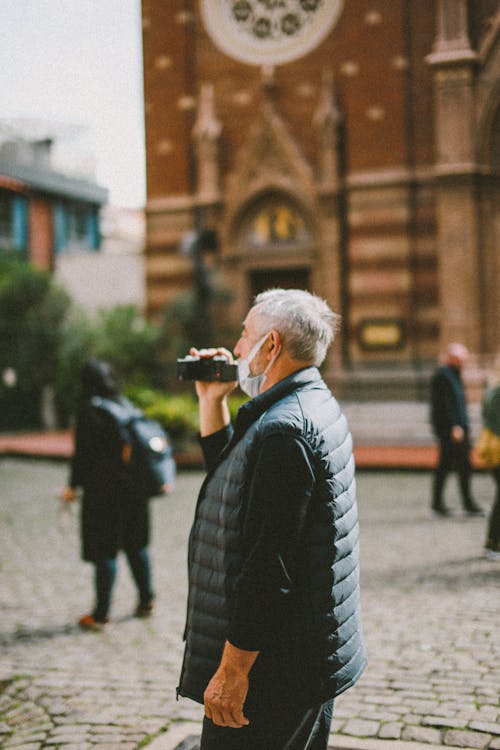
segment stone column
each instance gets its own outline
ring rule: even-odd
[[[319,158],[318,171],[319,186],[322,191],[338,191],[340,178],[339,159],[339,142],[341,115],[335,100],[333,85],[333,71],[325,70],[323,76],[320,99],[319,104],[314,114],[313,123],[315,127]]]
[[[435,164],[436,184],[437,247],[438,254],[440,287],[441,348],[451,341],[462,341],[475,355],[481,352],[480,250],[477,191],[476,186],[477,164],[475,142],[475,114],[474,91],[476,56],[470,47],[467,30],[467,11],[466,0],[437,0],[437,34],[432,53],[427,60],[432,69],[434,85],[435,133],[436,160]]]
[[[219,199],[219,160],[218,147],[221,130],[221,125],[215,114],[214,93],[213,85],[209,83],[204,83],[201,88],[199,99],[197,118],[193,130],[193,137],[196,147],[197,175],[197,202],[203,204],[216,203]]]
[[[342,117],[336,101],[334,91],[333,72],[328,68],[323,74],[319,102],[313,116],[313,125],[315,132],[317,148],[317,193],[321,211],[322,244],[318,249],[320,257],[320,272],[322,292],[337,313],[342,314],[343,320],[337,341],[330,351],[326,376],[334,382],[341,381],[347,353],[347,339],[349,331],[347,302],[348,298],[347,289],[348,280],[346,271],[345,258],[346,248],[342,246],[345,239],[345,196],[340,163],[340,132]]]

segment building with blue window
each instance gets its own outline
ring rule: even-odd
[[[36,267],[54,271],[58,256],[67,253],[99,250],[101,241],[100,224],[100,209],[108,200],[108,191],[90,180],[67,176],[54,170],[50,164],[51,139],[35,141],[17,140],[4,142],[0,150],[0,251],[14,251],[20,253]]]

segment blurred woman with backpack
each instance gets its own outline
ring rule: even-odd
[[[93,359],[84,366],[82,373],[82,395],[76,418],[74,455],[72,459],[69,482],[62,495],[64,501],[69,502],[75,500],[75,490],[82,487],[81,527],[82,558],[95,565],[95,604],[92,612],[80,618],[79,625],[86,629],[101,629],[109,620],[108,616],[117,569],[117,555],[120,549],[124,550],[138,593],[135,615],[141,617],[149,616],[153,609],[154,593],[152,588],[150,555],[147,549],[150,537],[149,498],[136,490],[132,490],[125,480],[120,469],[123,464],[122,448],[113,421],[100,409],[95,406],[96,397],[120,404],[130,403],[120,393],[116,378],[109,363]]]

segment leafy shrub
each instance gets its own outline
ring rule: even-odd
[[[198,409],[196,399],[192,394],[167,394],[149,389],[128,387],[125,392],[128,397],[151,418],[161,423],[169,433],[173,440],[180,441],[189,439],[196,435],[198,428]]]
[[[1,427],[38,425],[41,418],[41,397],[44,387],[53,385],[58,367],[58,354],[64,335],[64,330],[71,306],[71,299],[64,289],[55,283],[48,272],[33,268],[23,261],[11,257],[0,262],[0,373],[12,372],[15,382],[9,386],[0,381]]]
[[[175,440],[192,440],[198,429],[198,408],[194,392],[184,392],[185,384],[176,381],[176,358],[185,355],[194,342],[199,326],[195,293],[191,291],[181,292],[169,305],[160,324],[148,321],[134,305],[121,305],[90,315],[74,305],[66,291],[56,283],[48,272],[35,269],[25,260],[13,253],[0,255],[0,429],[40,426],[42,393],[47,385],[54,394],[59,424],[66,426],[75,412],[81,389],[80,374],[84,364],[91,356],[110,362],[133,400],[150,415],[163,423]],[[224,308],[233,300],[231,292],[214,283],[210,309],[218,322],[214,342],[230,347],[238,335],[225,324]],[[232,394],[229,402],[233,419],[242,399]],[[163,383],[168,383],[169,395],[159,389]]]
[[[95,330],[89,318],[80,310],[73,308],[65,326],[64,333],[58,352],[58,361],[54,384],[55,395],[58,412],[59,420],[62,425],[67,425],[74,414],[80,395],[81,383],[80,374],[84,364],[90,357],[95,347]]]
[[[194,440],[199,430],[198,402],[195,394],[191,392],[182,394],[168,394],[164,392],[148,388],[134,386],[126,388],[125,393],[135,405],[142,409],[149,417],[160,422],[169,433],[177,449],[181,449]],[[228,401],[231,418],[234,422],[238,408],[241,404],[248,400],[246,396],[231,394]]]
[[[182,386],[175,383],[176,371],[176,359],[187,354],[191,346],[196,346],[200,336],[200,327],[196,294],[194,290],[186,290],[177,294],[164,309],[162,323],[161,349],[165,375],[172,383],[173,388],[178,391]],[[210,304],[210,321],[203,321],[214,340],[209,343],[231,349],[238,337],[238,330],[228,324],[227,308],[234,299],[234,292],[225,288],[214,276]]]
[[[120,305],[100,311],[94,323],[94,348],[93,355],[100,359],[110,362],[123,382],[130,384],[158,384],[162,379],[161,367],[159,363],[159,348],[162,331],[160,326],[147,320],[135,305]]]
[[[109,362],[116,372],[119,380],[122,384],[146,384],[150,386],[162,381],[161,368],[158,362],[158,348],[161,331],[159,327],[147,321],[136,307],[129,305],[120,305],[108,310],[103,310],[92,318],[81,310],[74,310],[67,323],[64,337],[59,350],[58,369],[55,384],[57,402],[61,421],[66,424],[74,412],[80,393],[80,373],[84,364],[91,356]]]

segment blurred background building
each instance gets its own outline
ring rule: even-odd
[[[193,284],[193,264],[178,248],[188,231],[216,230],[218,241],[215,267],[234,296],[223,312],[238,327],[255,293],[272,286],[305,287],[325,297],[343,317],[341,341],[332,351],[328,371],[345,397],[416,398],[425,396],[429,369],[444,345],[453,340],[463,341],[475,356],[478,375],[500,346],[500,15],[498,0],[309,0],[272,4],[249,0],[142,0],[147,181],[146,230],[147,311],[154,318],[178,291]]]
[[[93,151],[86,141],[84,129],[67,125],[46,123],[34,119],[0,120],[0,249],[15,251],[35,267],[51,271],[56,279],[62,282],[74,301],[90,312],[120,304],[134,304],[143,310],[145,303],[144,262],[144,212],[140,209],[128,209],[108,205],[108,190],[96,183]]]
[[[60,254],[77,250],[96,251],[100,246],[100,209],[107,199],[107,191],[99,186],[88,176],[76,176],[56,170],[52,162],[52,152],[54,137],[29,126],[23,128],[21,123],[0,123],[0,239],[3,248],[13,250],[24,256],[36,267],[53,270]]]

